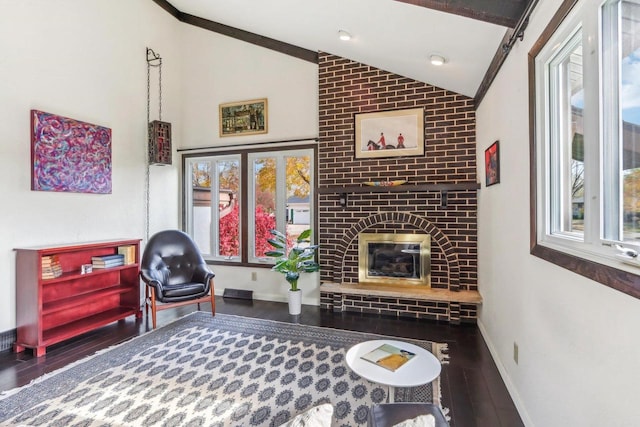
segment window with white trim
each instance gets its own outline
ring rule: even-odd
[[[206,259],[234,262],[241,262],[242,231],[240,218],[241,202],[241,156],[237,154],[212,156],[200,156],[188,158],[185,163],[185,210],[186,232],[191,236]]]
[[[571,10],[569,14],[559,13],[549,26],[553,31],[546,31],[530,53],[530,68],[532,72],[534,127],[533,140],[535,159],[532,174],[536,182],[533,198],[535,213],[532,253],[551,259],[550,254],[564,254],[574,258],[556,262],[568,268],[577,268],[575,257],[636,274],[640,272],[640,260],[637,254],[640,250],[640,0],[583,0],[564,3],[563,7]]]
[[[302,231],[311,227],[314,220],[314,148],[282,148],[276,151],[242,151],[231,153],[213,153],[189,155],[184,155],[184,229],[192,237],[207,260],[234,264],[272,264],[274,259],[264,256],[265,251],[272,249],[266,240],[271,238],[270,229],[277,229],[286,234],[292,243]]]

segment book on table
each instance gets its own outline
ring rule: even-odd
[[[361,356],[361,358],[391,371],[395,371],[410,360],[415,357],[415,353],[409,351],[390,344],[382,344],[380,346]]]

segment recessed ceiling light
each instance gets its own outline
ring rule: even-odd
[[[349,41],[352,37],[350,33],[348,31],[344,30],[339,30],[338,33],[340,40],[347,41]]]
[[[440,66],[446,63],[446,59],[444,56],[437,54],[433,54],[429,57],[432,65],[436,66]]]

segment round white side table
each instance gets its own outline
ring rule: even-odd
[[[441,371],[441,363],[432,353],[418,346],[401,341],[393,340],[372,340],[356,344],[347,351],[346,358],[347,365],[358,375],[368,380],[379,384],[388,386],[388,401],[393,403],[395,387],[414,387],[426,384],[437,378]],[[360,357],[384,344],[390,344],[398,348],[412,352],[415,356],[395,371],[390,371]]]

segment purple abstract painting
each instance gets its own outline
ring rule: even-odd
[[[108,194],[112,192],[111,137],[111,129],[40,111],[31,110],[32,151],[32,190],[45,191]]]

